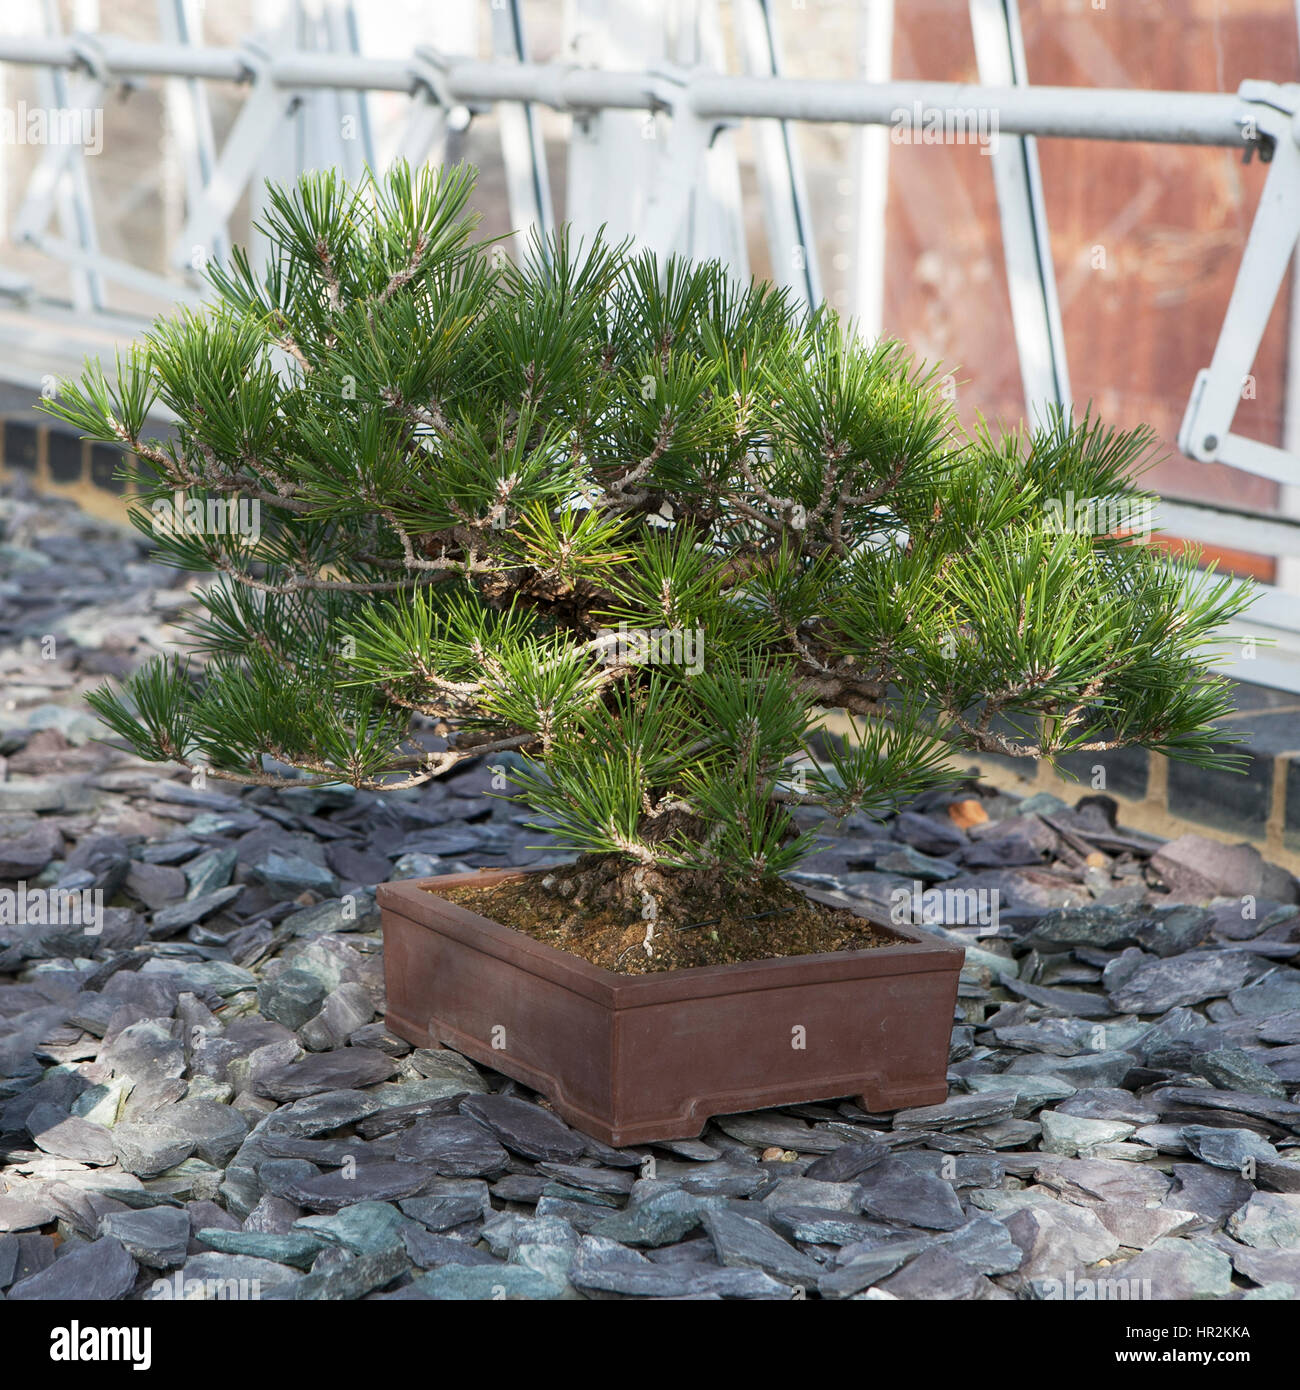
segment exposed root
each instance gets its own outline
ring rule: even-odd
[[[644,937],[641,945],[647,957],[655,955],[656,941],[664,929],[678,927],[711,915],[707,909],[723,888],[717,877],[697,870],[667,869],[656,865],[636,864],[608,855],[590,855],[548,873],[541,885],[546,892],[567,899],[574,911],[568,920],[576,922],[585,914],[608,911],[618,915],[629,924],[639,921],[644,924]]]

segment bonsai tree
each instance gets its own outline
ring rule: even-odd
[[[794,812],[801,806],[879,815],[948,777],[960,750],[1048,760],[1135,744],[1207,767],[1225,764],[1210,723],[1230,707],[1224,683],[1205,669],[1216,633],[1247,601],[1236,585],[1113,525],[1077,524],[1080,517],[1140,515],[1147,498],[1131,480],[1152,455],[1153,435],[1060,415],[1035,431],[961,433],[936,373],[919,367],[897,343],[863,344],[830,311],[807,312],[767,285],[738,285],[721,264],[688,264],[558,234],[511,261],[499,246],[473,240],[472,172],[398,169],[351,188],[330,171],[272,191],[264,228],[273,252],[263,273],[241,253],[209,269],[211,304],[158,323],[108,380],[97,365],[46,406],[90,438],[124,447],[137,496],[135,518],[164,562],[213,576],[190,627],[191,658],[158,660],[90,698],[95,710],[140,756],[252,785],[339,783],[377,790],[415,787],[474,757],[494,758],[577,864],[556,874],[577,905],[616,907],[647,921],[647,942],[684,912],[700,917],[720,888],[770,883],[810,851]],[[857,715],[857,734],[839,742],[815,737],[824,710]],[[172,438],[145,437],[156,400],[177,417]]]

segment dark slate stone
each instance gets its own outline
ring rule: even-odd
[[[645,1299],[690,1299],[696,1288],[697,1271],[694,1266],[659,1266],[628,1251],[624,1256],[579,1259],[571,1269],[568,1277],[575,1287],[615,1295]]]
[[[368,1139],[376,1139],[408,1129],[421,1120],[458,1113],[460,1104],[467,1092],[416,1102],[411,1104],[386,1108],[377,1111],[360,1122],[357,1127],[359,1134]]]
[[[862,1212],[883,1221],[894,1221],[931,1230],[955,1230],[964,1224],[967,1218],[951,1185],[939,1178],[918,1172],[892,1158],[864,1174],[859,1192]]]
[[[1277,1149],[1251,1130],[1193,1125],[1182,1126],[1181,1134],[1190,1151],[1203,1162],[1219,1168],[1242,1172],[1247,1160],[1270,1160],[1278,1158]]]
[[[861,1141],[848,1141],[829,1153],[815,1159],[804,1171],[803,1176],[810,1179],[831,1182],[849,1182],[888,1157],[891,1149],[885,1144],[873,1138]]]
[[[817,1288],[823,1298],[848,1298],[876,1284],[921,1254],[930,1241],[928,1237],[924,1239],[901,1238],[868,1247],[846,1247],[833,1269],[820,1275]]]
[[[143,1120],[119,1123],[112,1131],[113,1144],[122,1168],[127,1172],[142,1178],[156,1177],[188,1158],[195,1150],[195,1137],[153,1122],[147,1117]]]
[[[401,1242],[401,1233],[410,1223],[409,1219],[392,1204],[384,1201],[359,1201],[330,1214],[307,1216],[299,1219],[293,1228],[311,1232],[335,1246],[357,1255],[369,1255],[396,1248]]]
[[[1234,1244],[1229,1253],[1235,1268],[1246,1277],[1259,1285],[1278,1284],[1288,1284],[1295,1290],[1300,1291],[1300,1249],[1255,1249]]]
[[[289,969],[271,979],[262,981],[258,989],[258,1007],[262,1014],[292,1030],[300,1028],[318,1013],[327,993],[324,985],[314,976],[304,971]]]
[[[1217,1049],[1203,1054],[1197,1059],[1196,1070],[1217,1088],[1287,1100],[1287,1091],[1266,1064],[1268,1053],[1253,1053],[1240,1048],[1232,1049]]]
[[[430,1173],[449,1177],[495,1177],[505,1172],[509,1164],[509,1155],[486,1128],[467,1115],[455,1115],[419,1121],[403,1132],[396,1148],[397,1159],[418,1166]]]
[[[382,1051],[393,1057],[402,1057],[411,1051],[411,1045],[388,1029],[387,1025],[381,1021],[376,1021],[355,1030],[347,1039],[348,1045],[356,1047],[372,1047]]]
[[[911,811],[904,811],[897,816],[890,825],[891,836],[926,854],[944,856],[964,850],[969,843],[967,836],[949,820],[943,820]]]
[[[436,1301],[551,1301],[574,1295],[566,1282],[524,1267],[499,1264],[488,1266],[448,1264],[423,1274],[413,1281],[408,1297],[420,1297]]]
[[[667,1267],[659,1266],[648,1260],[639,1264],[623,1258],[606,1257],[602,1260],[579,1259],[569,1276],[577,1287],[632,1297],[694,1300],[731,1299],[785,1300],[791,1296],[788,1284],[776,1280],[757,1268],[743,1267],[716,1267],[693,1264]]]
[[[996,1188],[1001,1186],[1005,1175],[1005,1168],[995,1157],[983,1155],[960,1155],[944,1154],[921,1150],[898,1153],[892,1161],[916,1172],[939,1178],[957,1188]]]
[[[56,1250],[53,1238],[42,1234],[8,1234],[0,1236],[0,1291],[46,1268],[54,1262]]]
[[[251,866],[250,873],[255,880],[288,897],[294,897],[306,890],[328,896],[338,893],[339,883],[333,872],[301,855],[282,853],[272,850]]]
[[[1295,1194],[1300,1192],[1300,1161],[1293,1157],[1280,1157],[1276,1159],[1265,1158],[1257,1163],[1255,1180],[1260,1187],[1270,1191]]]
[[[315,1259],[329,1244],[323,1237],[306,1230],[291,1230],[283,1233],[254,1230],[229,1230],[222,1228],[202,1228],[196,1234],[201,1244],[217,1252],[246,1256],[290,1266],[304,1270],[310,1269]]]
[[[76,1071],[56,1069],[0,1106],[0,1132],[17,1132],[24,1129],[29,1115],[37,1105],[48,1104],[67,1112],[75,1099],[88,1089],[90,1083]]]
[[[1300,1104],[1238,1092],[1206,1087],[1186,1087],[1172,1086],[1151,1093],[1149,1099],[1159,1107],[1162,1115],[1178,1109],[1216,1111],[1250,1116],[1295,1130],[1300,1132]]]
[[[389,1202],[420,1193],[431,1179],[428,1170],[415,1164],[391,1162],[359,1164],[351,1176],[346,1169],[285,1183],[281,1195],[309,1210],[321,1212],[336,1212],[347,1206],[366,1201]],[[260,1176],[268,1165],[263,1165]]]
[[[126,880],[127,892],[151,910],[160,910],[179,901],[186,892],[186,877],[180,869],[159,864],[137,861],[132,861]]]
[[[275,1110],[267,1124],[279,1130],[306,1138],[362,1121],[384,1109],[382,1101],[355,1089],[337,1089],[315,1094]]]
[[[1236,1174],[1204,1165],[1183,1163],[1173,1165],[1172,1172],[1175,1183],[1162,1205],[1175,1209],[1190,1210],[1211,1224],[1218,1224],[1249,1200],[1255,1190],[1253,1184]]]
[[[634,1175],[626,1170],[614,1171],[593,1167],[544,1161],[538,1163],[538,1171],[571,1187],[586,1188],[594,1192],[620,1196],[628,1194],[636,1181]]]
[[[621,1205],[621,1199],[613,1194],[594,1191],[589,1188],[577,1187],[554,1181],[548,1181],[538,1200],[539,1213],[551,1210],[550,1203],[557,1201],[570,1205],[583,1205],[617,1210]]]
[[[662,1246],[676,1243],[702,1224],[705,1213],[724,1205],[725,1198],[670,1189],[654,1194],[645,1200],[602,1218],[592,1228],[590,1234],[631,1246]]]
[[[1238,1014],[1259,1018],[1300,1012],[1300,970],[1278,967],[1253,983],[1234,990],[1228,995],[1229,1001]]]
[[[388,1080],[399,1071],[397,1063],[385,1054],[374,1049],[358,1049],[349,1047],[310,1055],[273,1071],[251,1083],[256,1093],[281,1101],[297,1100],[329,1091],[360,1088]]]
[[[154,912],[149,934],[156,939],[174,934],[201,921],[233,902],[245,890],[239,885],[225,887],[192,899],[187,899]]]
[[[772,1227],[789,1240],[811,1244],[843,1246],[861,1240],[873,1225],[864,1218],[847,1212],[807,1206],[772,1207],[771,1212]]]
[[[1140,964],[1119,987],[1111,991],[1111,1001],[1117,1011],[1138,1014],[1158,1014],[1179,1006],[1189,1006],[1211,999],[1224,997],[1240,989],[1252,972],[1253,964],[1249,956],[1240,952],[1192,952],[1185,955],[1147,961]]]
[[[968,1263],[948,1250],[932,1248],[923,1252],[897,1272],[880,1280],[879,1287],[897,1298],[912,1300],[960,1300],[978,1298],[989,1286],[987,1280]]]
[[[1006,1274],[1018,1270],[1023,1260],[1023,1253],[1011,1238],[1004,1223],[990,1216],[977,1216],[965,1225],[952,1232],[936,1237],[936,1244],[984,1275]]]
[[[0,1194],[0,1232],[21,1232],[34,1230],[56,1219],[58,1208],[38,1189],[27,1187]]]
[[[137,1262],[117,1239],[105,1237],[71,1250],[46,1268],[18,1282],[9,1289],[7,1298],[12,1301],[106,1301],[123,1299],[134,1287],[138,1270]]]
[[[758,1149],[774,1147],[798,1153],[824,1153],[832,1151],[844,1142],[843,1136],[823,1129],[816,1129],[802,1120],[776,1111],[763,1111],[713,1117],[713,1122],[723,1134],[745,1146]]]
[[[1123,1082],[1138,1061],[1135,1055],[1126,1051],[1108,1051],[1071,1057],[1058,1057],[1047,1055],[1029,1054],[1016,1058],[1004,1074],[1009,1077],[1026,1074],[1050,1075],[1071,1083],[1080,1089],[1094,1087],[1115,1087]]]
[[[1129,1288],[1149,1286],[1152,1297],[1163,1300],[1179,1300],[1223,1298],[1232,1291],[1232,1266],[1227,1254],[1206,1240],[1166,1237],[1160,1239],[1132,1259],[1108,1268],[1107,1275],[1139,1282]]]
[[[1162,958],[1174,956],[1190,950],[1202,944],[1208,937],[1215,923],[1215,916],[1211,911],[1193,906],[1179,906],[1169,909],[1157,909],[1140,925],[1135,934],[1138,944],[1144,949]]]
[[[355,1138],[304,1139],[278,1130],[269,1125],[260,1129],[255,1142],[258,1151],[272,1158],[303,1159],[320,1168],[342,1166],[350,1162],[367,1162],[395,1156],[390,1147],[368,1144]]]
[[[1110,1000],[1104,995],[1049,987],[1026,983],[1016,978],[1008,977],[1001,983],[1009,992],[1059,1014],[1071,1017],[1094,1018],[1114,1016],[1115,1010]]]
[[[1011,1117],[1015,1103],[1015,1092],[1010,1088],[1005,1091],[985,1092],[973,1095],[953,1095],[946,1101],[936,1105],[897,1111],[893,1117],[894,1130],[919,1130],[934,1129],[943,1131],[993,1122]]]
[[[116,1212],[105,1216],[100,1224],[100,1233],[120,1241],[125,1250],[142,1264],[155,1269],[167,1269],[179,1266],[185,1262],[191,1227],[189,1215],[184,1209],[166,1206],[158,1206],[141,1210]]]
[[[1114,1120],[1141,1126],[1154,1123],[1158,1120],[1159,1112],[1157,1108],[1123,1089],[1099,1087],[1080,1090],[1070,1097],[1056,1104],[1053,1108],[1065,1114],[1083,1118]]]
[[[278,1262],[245,1255],[220,1252],[200,1252],[187,1260],[179,1273],[186,1300],[225,1301],[235,1298],[266,1300],[280,1297],[284,1289],[304,1277],[300,1271]]]
[[[1043,851],[1026,835],[1013,833],[986,839],[963,850],[960,854],[961,861],[967,868],[1009,868],[1036,865],[1043,861]]]
[[[814,1284],[822,1272],[817,1262],[802,1254],[764,1223],[731,1210],[711,1209],[704,1213],[703,1224],[714,1245],[719,1261],[725,1266],[759,1269],[776,1279],[800,1285]]]
[[[216,1167],[225,1166],[247,1135],[248,1123],[240,1113],[229,1106],[212,1100],[197,1098],[181,1100],[150,1120],[179,1136],[188,1136],[193,1140],[195,1156]]]
[[[26,1120],[26,1129],[39,1149],[54,1156],[92,1165],[109,1165],[115,1160],[115,1153],[111,1132],[104,1126],[69,1115],[58,1107],[48,1104],[39,1104],[32,1109]]]
[[[461,1102],[461,1113],[485,1126],[508,1148],[528,1158],[539,1160],[567,1161],[580,1157],[585,1149],[585,1140],[552,1113],[515,1097],[496,1095],[474,1095]]]
[[[288,1190],[298,1184],[321,1176],[319,1168],[307,1160],[270,1158],[256,1164],[256,1179],[268,1193],[290,1200]],[[233,1164],[226,1175],[228,1179],[239,1169]]]
[[[509,1174],[492,1183],[492,1194],[502,1201],[534,1205],[540,1200],[550,1181],[543,1176],[536,1174]]]
[[[1043,914],[1027,937],[1027,942],[1036,946],[1060,949],[1088,947],[1106,950],[1134,942],[1136,931],[1144,919],[1130,908],[1107,906],[1086,906],[1053,910]]]
[[[430,1184],[425,1195],[400,1201],[399,1205],[403,1213],[437,1234],[471,1221],[491,1216],[492,1210],[487,1183],[477,1179],[460,1179],[446,1178]]]
[[[412,1223],[402,1230],[403,1243],[412,1262],[423,1269],[438,1268],[447,1265],[502,1265],[499,1260],[465,1241],[436,1233],[416,1223]]]

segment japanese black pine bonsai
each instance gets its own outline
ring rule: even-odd
[[[192,627],[192,659],[158,660],[91,704],[140,756],[259,786],[303,779],[375,789],[417,786],[470,758],[504,754],[519,792],[579,861],[556,876],[577,906],[620,910],[658,930],[706,914],[721,885],[769,884],[810,850],[791,813],[799,805],[880,814],[949,776],[954,750],[1046,758],[1136,744],[1208,767],[1224,763],[1210,722],[1229,707],[1223,681],[1205,669],[1215,634],[1246,602],[1238,587],[1113,526],[1075,523],[1147,503],[1131,479],[1152,451],[1152,435],[1062,417],[1037,432],[961,434],[935,374],[917,368],[898,344],[862,345],[830,312],[805,313],[767,285],[737,285],[720,265],[670,262],[560,235],[513,262],[496,246],[474,242],[468,169],[397,171],[354,189],[329,172],[273,192],[264,229],[275,251],[264,274],[239,254],[210,272],[213,303],[157,324],[110,383],[96,366],[47,406],[90,438],[130,450],[139,524],[167,563],[214,576]],[[859,715],[858,737],[809,747],[823,710]],[[159,399],[177,416],[174,439],[145,438],[146,415]]]

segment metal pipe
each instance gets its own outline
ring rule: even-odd
[[[1242,147],[1245,105],[1236,95],[1132,90],[1028,86],[1010,89],[932,82],[863,83],[843,81],[765,80],[724,76],[698,76],[689,83],[689,104],[699,117],[773,117],[820,122],[890,125],[914,118],[918,104],[921,112],[973,113],[996,121],[996,129],[1011,134]]]
[[[914,142],[924,140],[915,123],[946,113],[985,132],[1052,137],[1201,145],[1241,148],[1255,138],[1242,130],[1247,104],[1232,94],[1051,87],[1002,88],[950,83],[825,81],[682,73],[679,80],[668,74],[595,70],[557,64],[508,64],[449,58],[445,70],[446,91],[462,102],[531,101],[562,110],[643,109],[680,102],[698,119],[762,118],[890,126],[911,123]],[[204,48],[85,36],[83,40],[0,36],[0,62],[70,68],[84,63],[87,51],[102,59],[103,75],[110,80],[144,76],[173,76],[238,81],[250,76],[250,57],[238,49]],[[415,63],[301,51],[268,57],[266,76],[278,87],[410,91],[421,80]]]

